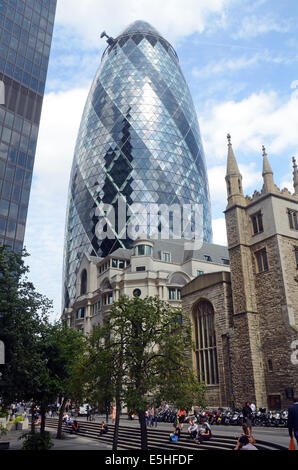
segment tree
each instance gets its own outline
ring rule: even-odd
[[[62,421],[63,415],[67,401],[71,399],[79,400],[81,397],[83,386],[82,381],[78,379],[77,372],[80,366],[81,359],[84,355],[84,350],[85,342],[82,333],[68,327],[61,322],[57,322],[53,325],[49,324],[42,337],[42,345],[39,352],[44,359],[46,374],[44,378],[42,391],[38,397],[38,400],[41,405],[41,413],[42,417],[41,432],[45,427],[45,415],[49,404],[53,402],[57,397],[61,397],[62,402],[59,415],[58,425],[57,438],[61,438],[62,430]]]
[[[138,413],[140,421],[142,450],[147,450],[147,432],[145,414],[147,407],[152,403],[164,400],[179,404],[180,406],[189,407],[194,404],[201,405],[204,397],[204,386],[200,384],[192,372],[190,354],[192,346],[190,326],[185,318],[182,324],[183,314],[181,310],[173,307],[157,298],[148,297],[144,299],[123,297],[113,305],[109,318],[105,325],[97,329],[97,350],[101,352],[100,364],[96,372],[104,374],[109,370],[110,388],[114,395],[117,409],[114,440],[114,451],[117,447],[117,438],[121,404],[122,400],[129,409]]]
[[[28,401],[44,392],[48,383],[48,374],[44,358],[41,352],[42,337],[48,327],[48,315],[52,307],[52,302],[36,291],[32,283],[27,279],[28,268],[24,262],[24,258],[29,255],[23,249],[23,253],[15,253],[3,245],[0,249],[0,338],[5,345],[6,364],[3,369],[0,394],[3,401],[6,406],[14,401],[23,400]]]
[[[80,398],[82,392],[83,384],[78,378],[77,372],[80,368],[80,362],[84,354],[84,340],[82,334],[58,322],[52,325],[48,317],[52,304],[47,298],[36,292],[33,284],[29,282],[26,276],[29,270],[24,262],[24,258],[29,255],[25,252],[19,254],[0,247],[0,338],[6,346],[6,364],[4,368],[3,379],[0,383],[1,387],[0,395],[6,406],[14,401],[33,400],[32,415],[36,404],[40,404],[41,412],[41,434],[45,429],[45,416],[48,405],[59,396],[63,397],[58,430],[58,437],[61,437],[62,417],[66,401],[72,397]],[[34,419],[32,419],[32,434],[34,430]]]

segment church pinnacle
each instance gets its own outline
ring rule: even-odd
[[[263,163],[263,172],[262,174],[264,181],[263,191],[267,193],[275,190],[275,186],[273,176],[273,172],[269,162],[265,147],[265,146],[262,147]]]
[[[297,197],[298,195],[298,168],[296,162],[296,158],[294,157],[292,158],[293,164],[293,177],[294,193]]]
[[[232,205],[236,203],[243,203],[244,198],[242,186],[242,176],[239,170],[238,166],[233,150],[231,140],[231,135],[229,134],[227,135],[228,143],[228,147],[227,168],[226,179],[228,198],[228,205]]]

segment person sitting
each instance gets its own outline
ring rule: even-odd
[[[200,444],[204,441],[207,441],[211,439],[212,435],[210,427],[207,423],[203,423],[201,428],[198,434],[197,439],[197,443]]]
[[[197,437],[198,431],[198,426],[194,421],[190,421],[190,426],[188,428],[188,437],[192,439],[195,439]]]
[[[108,433],[108,425],[103,421],[102,420],[100,432],[100,436],[104,434]]]
[[[70,433],[72,434],[73,433],[77,434],[79,431],[79,425],[77,421],[75,420],[74,420],[72,425]]]
[[[177,441],[180,439],[181,430],[179,425],[174,423],[173,425],[174,429],[174,430],[170,435],[170,442]]]
[[[238,440],[235,448],[233,449],[236,450],[259,450],[251,443],[250,442],[248,436],[244,435],[242,435]]]

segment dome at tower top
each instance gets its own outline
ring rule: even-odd
[[[152,26],[147,22],[141,20],[137,20],[129,25],[119,36],[120,36],[133,33],[149,33],[161,36],[159,32]]]

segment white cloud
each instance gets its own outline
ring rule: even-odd
[[[238,31],[231,36],[235,39],[244,39],[253,38],[265,33],[273,32],[284,33],[289,31],[290,27],[285,21],[286,20],[276,19],[270,15],[263,16],[263,15],[251,15],[244,18]]]
[[[251,57],[239,57],[235,59],[224,59],[210,62],[206,66],[202,68],[196,67],[193,68],[192,73],[196,78],[213,76],[213,75],[229,71],[241,70],[241,69],[250,67],[255,65],[259,62],[261,58],[261,54],[256,54]]]
[[[286,101],[281,101],[277,93],[273,91],[267,93],[261,92],[257,94],[255,93],[240,101],[229,101],[218,103],[210,102],[206,104],[205,110],[199,117],[206,153],[210,164],[225,161],[226,157],[226,141],[225,137],[228,132],[232,135],[233,146],[235,150],[239,149],[244,153],[261,154],[261,148],[264,143],[270,154],[278,154],[290,148],[298,149],[298,135],[297,131],[298,113],[298,92],[293,92]]]
[[[246,69],[261,64],[262,66],[266,63],[275,64],[290,64],[298,61],[298,56],[296,55],[289,57],[278,55],[274,56],[265,51],[261,53],[257,53],[251,56],[242,56],[231,59],[227,57],[220,60],[215,61],[211,61],[205,66],[201,68],[197,67],[197,66],[192,69],[192,73],[196,78],[200,78],[213,77],[216,75],[229,72],[234,72],[240,70]],[[296,80],[291,84],[291,88],[296,88],[298,85],[298,81]]]
[[[61,314],[61,291],[64,233],[67,196],[70,172],[73,156],[75,143],[80,121],[88,90],[84,89],[77,89],[67,92],[51,93],[45,96],[41,121],[32,188],[31,193],[25,240],[25,245],[31,256],[28,260],[30,271],[30,278],[38,290],[45,295],[54,300],[55,314]]]
[[[212,221],[213,239],[213,243],[216,244],[220,245],[227,246],[227,236],[226,229],[225,218],[217,218],[219,219],[215,219]]]
[[[124,1],[114,0],[59,0],[57,8],[56,23],[74,29],[89,46],[99,47],[100,40],[99,36],[102,31],[106,29],[109,35],[118,35],[127,25],[136,20],[143,20],[150,23],[171,41],[193,33],[204,31],[211,15],[218,19],[224,15],[225,9],[233,0],[183,0],[162,0],[128,0]]]

